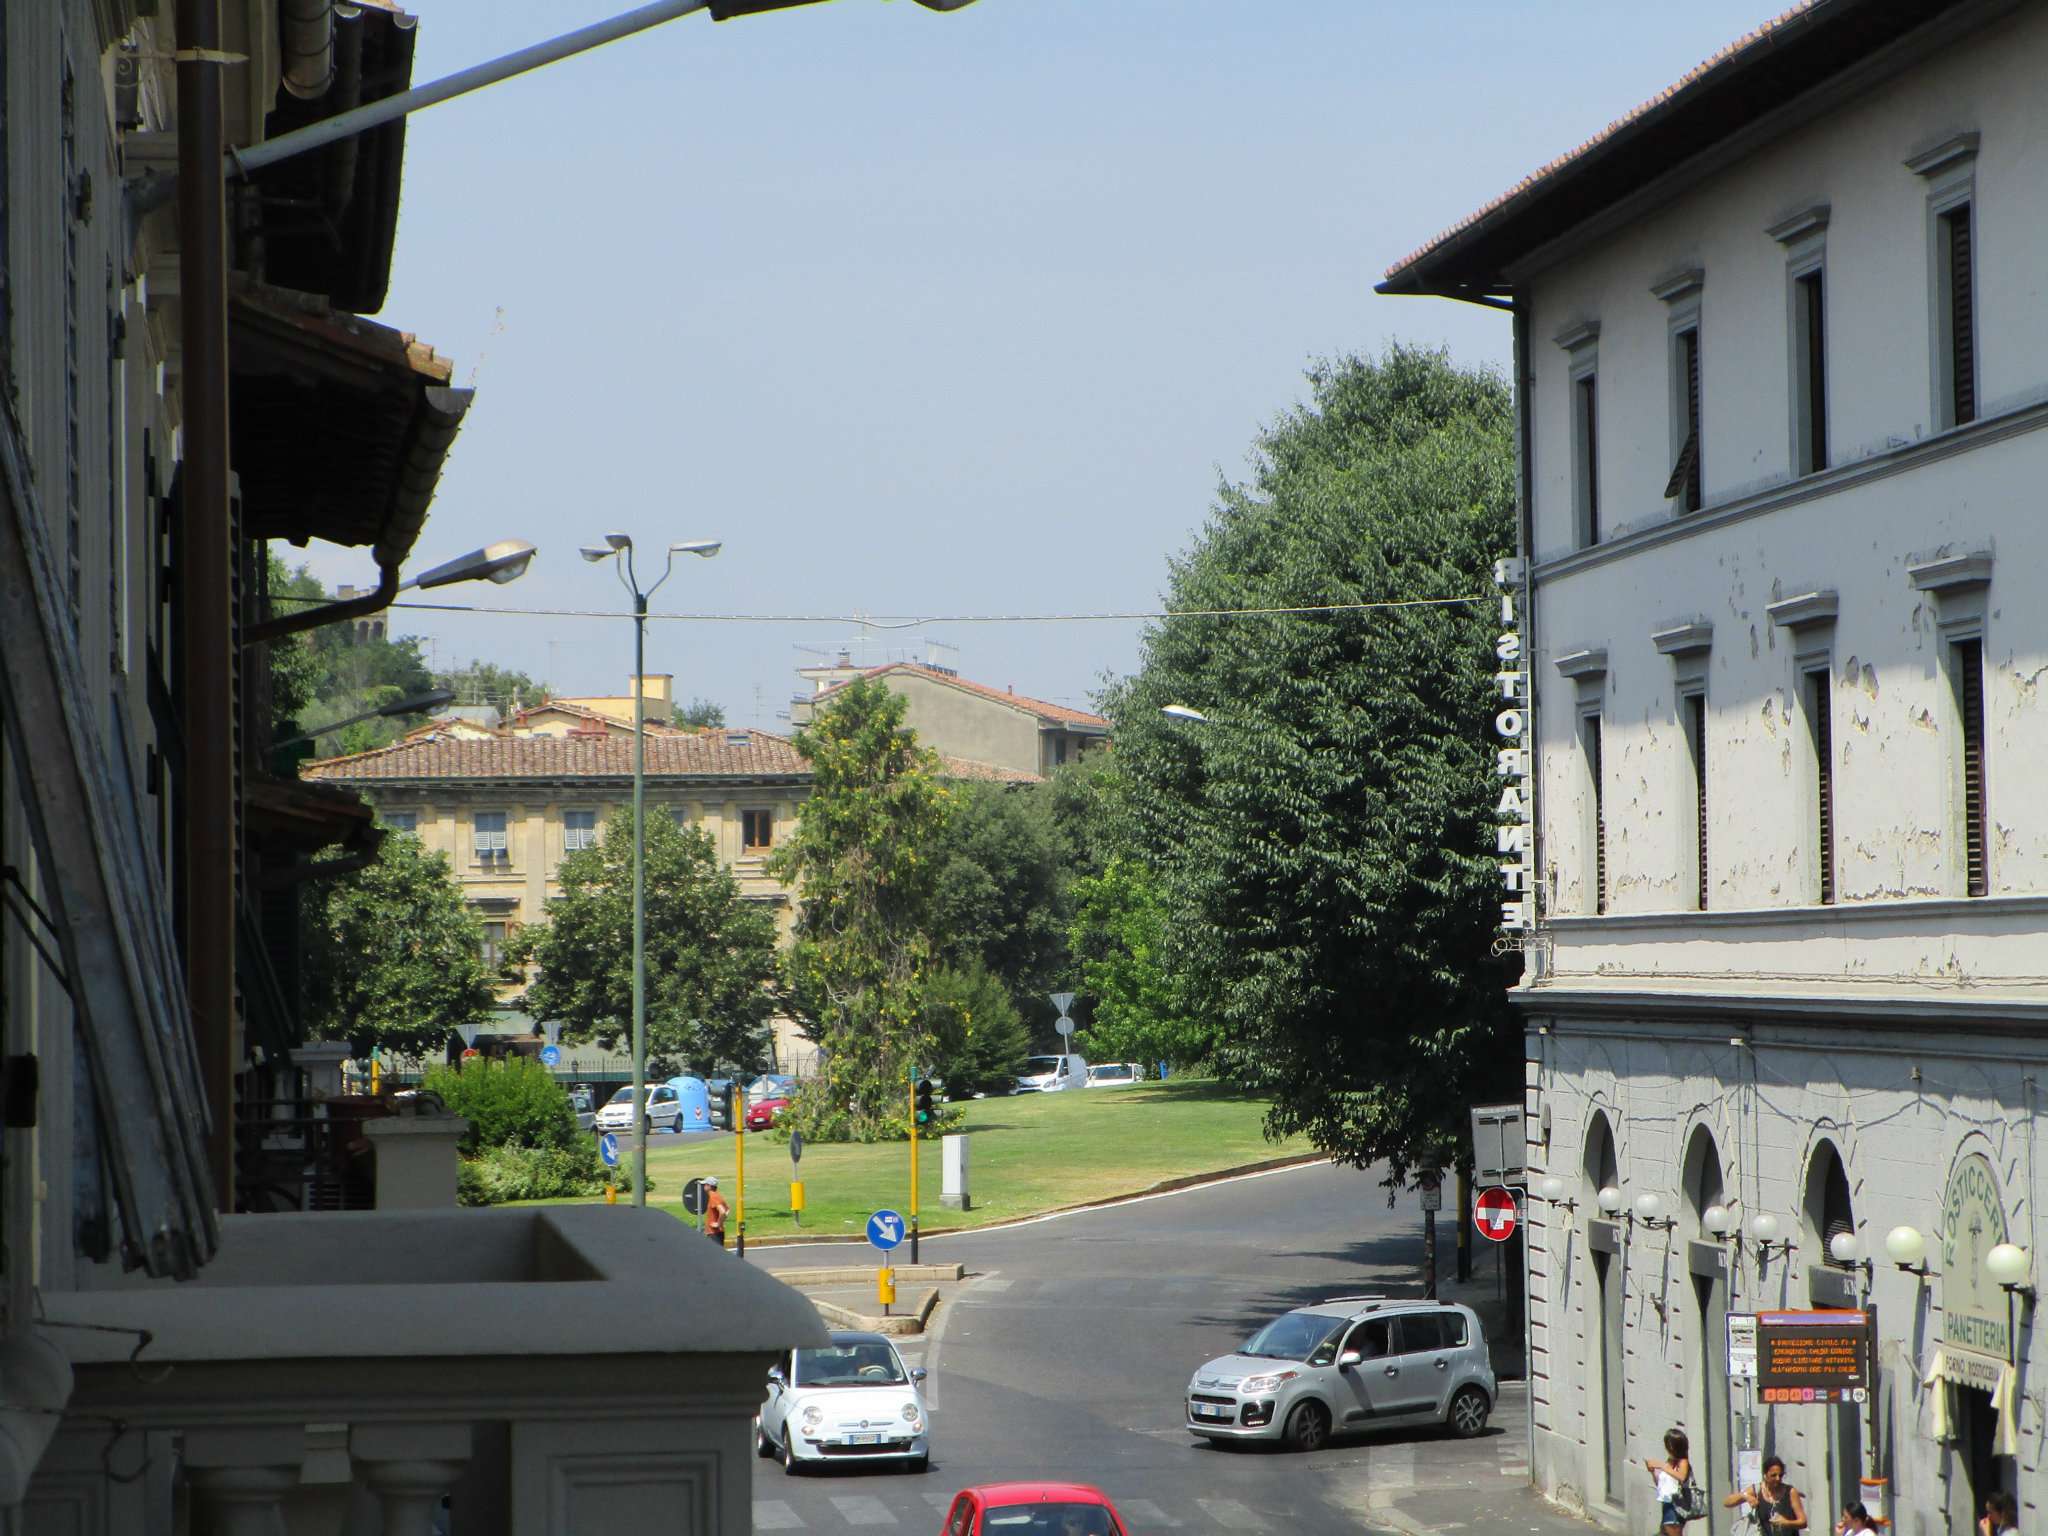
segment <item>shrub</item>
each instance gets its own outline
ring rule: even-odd
[[[470,1122],[461,1150],[466,1156],[497,1147],[565,1150],[587,1146],[591,1138],[579,1130],[566,1093],[546,1069],[524,1058],[513,1058],[497,1064],[474,1058],[458,1068],[438,1067],[426,1073],[420,1087],[438,1095],[450,1110]]]
[[[465,1206],[482,1206],[517,1200],[572,1198],[600,1193],[604,1185],[603,1170],[592,1145],[580,1141],[567,1148],[532,1148],[509,1145],[490,1147],[475,1157],[463,1158],[458,1169],[458,1200]]]

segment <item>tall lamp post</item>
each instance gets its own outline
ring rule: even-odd
[[[632,538],[622,532],[605,534],[605,545],[582,547],[581,556],[593,564],[618,557],[614,569],[632,600],[635,625],[633,813],[633,864],[632,1009],[634,1206],[645,1207],[647,1183],[646,1156],[647,1123],[645,998],[644,753],[645,734],[644,645],[648,600],[671,575],[676,555],[686,554],[709,559],[720,552],[722,540],[698,540],[670,544],[662,576],[643,592],[639,587],[634,567]]]

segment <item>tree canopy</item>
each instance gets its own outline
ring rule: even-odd
[[[1223,485],[1208,526],[1171,568],[1167,610],[1190,614],[1154,624],[1144,637],[1142,670],[1104,700],[1118,730],[1110,822],[1165,904],[1164,960],[1180,989],[1177,1005],[1211,1022],[1228,1071],[1273,1093],[1272,1131],[1307,1133],[1318,1147],[1353,1162],[1449,1160],[1469,1103],[1517,1092],[1520,1055],[1505,996],[1513,970],[1489,953],[1500,902],[1491,848],[1494,813],[1490,564],[1512,550],[1513,466],[1510,390],[1496,374],[1457,370],[1443,354],[1396,347],[1377,358],[1345,358],[1310,371],[1311,400],[1260,434],[1248,483]],[[1240,618],[1195,616],[1194,611],[1371,603],[1413,606]],[[1162,718],[1167,703],[1195,706],[1208,725]]]
[[[445,855],[427,851],[413,834],[387,831],[376,860],[361,870],[308,884],[304,896],[304,1004],[309,1037],[367,1041],[415,1059],[440,1056],[450,1033],[487,1019],[494,1005],[494,980],[482,960],[482,927],[462,896]]]
[[[1023,1018],[1049,1024],[1054,1015],[1045,995],[1068,980],[1067,928],[1071,909],[1071,872],[1050,786],[1011,787],[973,782],[952,789],[953,810],[935,844],[932,928],[942,958],[953,966],[982,968],[1006,990]]]
[[[766,1064],[775,962],[775,923],[766,908],[743,899],[732,873],[720,863],[712,839],[699,828],[679,826],[665,810],[651,809],[644,819],[647,1047],[653,1076],[685,1071],[704,1076],[726,1066],[751,1072]],[[524,928],[511,945],[514,959],[538,967],[526,995],[526,1009],[537,1018],[561,1021],[565,1039],[628,1049],[632,1022],[632,813],[629,805],[609,816],[595,845],[566,853],[557,871],[561,894],[547,903],[547,922]]]
[[[723,707],[714,701],[699,697],[693,699],[686,705],[679,703],[673,706],[672,723],[679,727],[700,730],[725,726],[726,719]]]

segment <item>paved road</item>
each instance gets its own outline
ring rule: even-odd
[[[1274,1312],[1334,1294],[1415,1292],[1422,1222],[1410,1195],[1392,1210],[1374,1174],[1317,1165],[997,1232],[927,1240],[925,1258],[966,1263],[972,1276],[942,1309],[938,1331],[905,1352],[931,1370],[934,1467],[923,1477],[872,1468],[790,1479],[775,1462],[756,1463],[755,1524],[760,1531],[936,1533],[952,1493],[972,1482],[1059,1475],[1104,1486],[1137,1532],[1197,1536],[1445,1527],[1487,1509],[1514,1515],[1518,1531],[1544,1521],[1519,1517],[1526,1472],[1523,1398],[1518,1387],[1505,1396],[1489,1434],[1468,1443],[1421,1430],[1343,1441],[1315,1456],[1203,1446],[1182,1429],[1182,1394],[1192,1367],[1231,1348]],[[748,1256],[776,1269],[846,1260],[847,1248],[761,1248]],[[1430,1513],[1402,1515],[1411,1501]]]

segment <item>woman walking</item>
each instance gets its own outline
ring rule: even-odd
[[[1785,1464],[1782,1457],[1774,1455],[1764,1460],[1761,1483],[1729,1495],[1724,1501],[1724,1507],[1732,1508],[1747,1504],[1753,1512],[1762,1536],[1774,1536],[1778,1533],[1805,1530],[1807,1523],[1807,1513],[1802,1493],[1785,1479]]]
[[[1664,1460],[1648,1460],[1644,1463],[1654,1480],[1659,1507],[1662,1536],[1683,1536],[1683,1529],[1687,1516],[1685,1506],[1692,1475],[1688,1438],[1683,1431],[1674,1428],[1666,1432],[1663,1442],[1666,1455]]]

